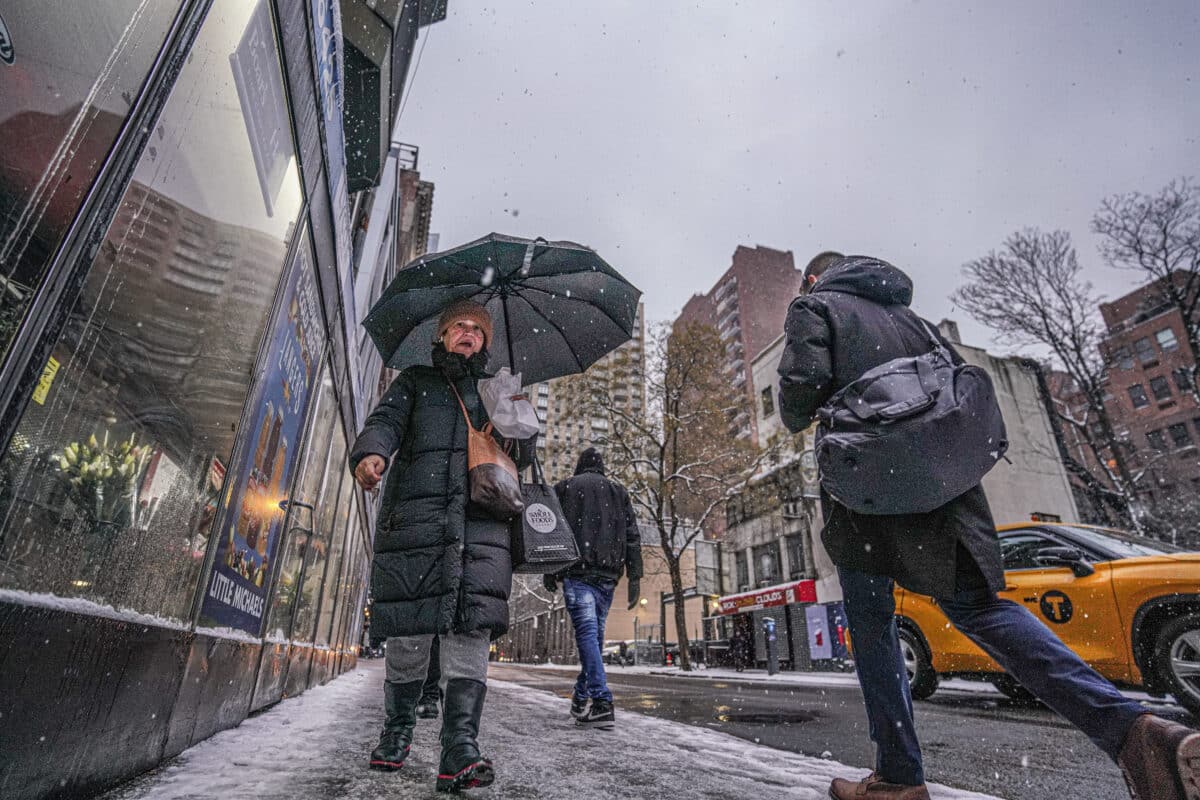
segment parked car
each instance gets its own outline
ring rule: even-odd
[[[1079,525],[1024,523],[998,529],[1007,585],[1000,595],[1028,608],[1094,669],[1120,686],[1142,689],[1158,696],[1169,693],[1192,713],[1200,715],[1200,554],[1115,530]],[[941,676],[984,677],[1009,697],[1026,698],[1030,695],[986,654],[953,627],[931,598],[896,588],[899,632],[913,697],[923,699],[935,693]]]
[[[610,665],[632,665],[634,661],[632,648],[629,643],[622,641],[606,641],[602,653],[602,659],[605,664]]]

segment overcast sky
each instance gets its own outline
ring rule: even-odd
[[[740,2],[678,3],[629,0],[482,3],[450,0],[448,18],[427,28],[400,127],[400,139],[419,145],[422,177],[436,183],[432,230],[440,234],[442,250],[492,231],[587,243],[644,291],[649,320],[672,319],[691,293],[707,291],[728,266],[735,246],[760,244],[794,252],[798,267],[821,248],[879,255],[907,271],[916,281],[915,309],[928,316],[958,318],[966,343],[988,345],[991,335],[952,307],[947,295],[961,282],[961,264],[999,246],[1006,234],[1025,226],[1070,230],[1093,281],[1112,298],[1131,276],[1103,267],[1087,224],[1103,196],[1131,190],[1156,191],[1175,176],[1200,174],[1200,3],[1190,0],[1138,3],[1107,0],[1012,2]]]

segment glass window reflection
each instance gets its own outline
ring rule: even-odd
[[[187,618],[256,358],[300,207],[301,194],[290,136],[255,143],[239,95],[284,90],[274,40],[248,34],[270,26],[269,5],[222,0],[211,9],[93,265],[53,356],[54,378],[43,395],[31,402],[0,465],[0,586],[77,597],[174,619]],[[267,49],[252,87],[235,77],[235,62],[248,46]],[[282,179],[263,181],[255,160],[281,158],[286,161]],[[256,120],[260,138],[269,118]]]
[[[312,643],[314,639],[319,602],[326,570],[326,564],[333,539],[339,514],[338,504],[342,482],[353,481],[345,466],[347,444],[342,424],[334,424],[334,431],[322,489],[316,510],[316,522],[305,553],[305,564],[302,571],[302,578],[297,596],[297,605],[292,634],[293,641]]]
[[[180,5],[176,2],[148,2],[144,0],[91,0],[70,7],[70,25],[64,24],[62,7],[39,0],[11,0],[3,4],[4,22],[14,45],[12,62],[0,67],[0,225],[0,359],[4,356],[54,255],[123,126]]]

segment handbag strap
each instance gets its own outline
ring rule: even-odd
[[[482,429],[476,429],[473,425],[461,396],[453,382],[447,379],[447,382],[458,401],[468,428],[473,432],[489,434],[493,431],[493,426],[490,421],[484,425]],[[508,456],[512,446],[511,440],[504,438],[502,449]]]

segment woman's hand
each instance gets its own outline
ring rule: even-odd
[[[354,474],[356,481],[363,490],[371,491],[376,487],[386,469],[386,461],[378,455],[367,455],[356,466]]]

